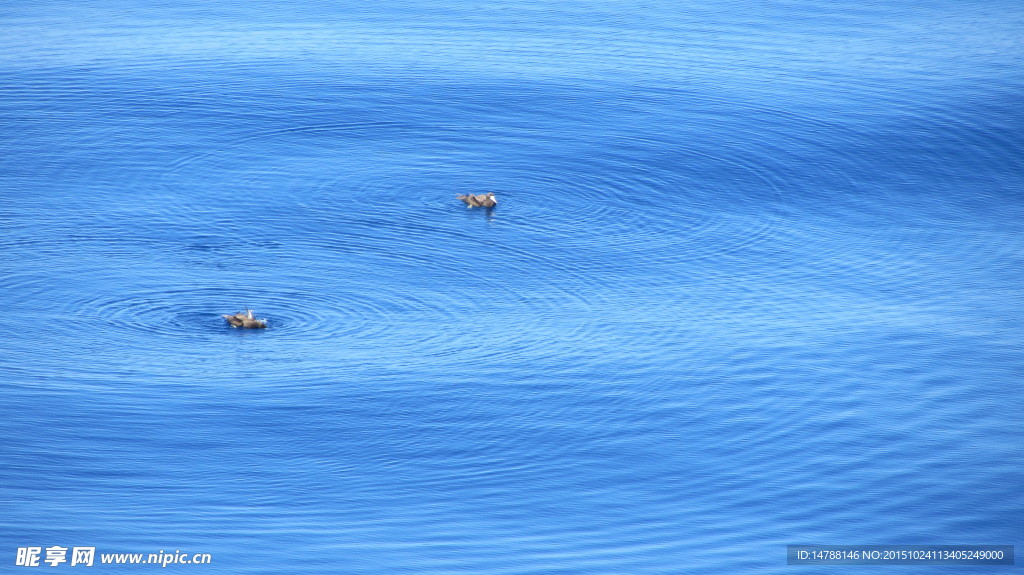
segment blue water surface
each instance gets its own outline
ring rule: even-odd
[[[23,0],[0,9],[0,438],[0,563],[14,572],[18,547],[96,546],[95,572],[142,572],[156,567],[101,565],[99,553],[209,553],[212,564],[167,566],[196,573],[495,574],[865,573],[873,567],[787,567],[786,544],[1024,544],[1024,424],[1020,384],[1024,379],[1024,42],[1024,4],[1006,0],[935,2],[566,1],[174,2]],[[230,329],[219,316],[249,307],[270,323],[267,330]],[[1006,573],[1013,567],[884,567],[889,573]],[[489,191],[500,199],[495,210],[468,209],[454,196]]]

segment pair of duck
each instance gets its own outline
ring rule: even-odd
[[[497,204],[497,200],[493,191],[485,194],[470,195],[457,195],[456,198],[467,204],[467,208],[477,207],[494,208]]]
[[[232,315],[224,314],[222,316],[231,327],[253,329],[262,329],[267,327],[267,321],[255,318],[253,311],[247,308],[245,313],[239,312]]]
[[[262,329],[267,327],[267,321],[255,318],[253,311],[247,308],[244,313],[240,312],[233,314],[223,314],[222,316],[230,326],[238,328],[255,329]],[[464,202],[468,208],[478,207],[491,208],[495,207],[498,203],[494,193],[490,192],[485,194],[479,194],[457,195],[456,198]]]

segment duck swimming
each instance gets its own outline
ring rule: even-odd
[[[456,198],[466,203],[468,208],[477,207],[481,207],[492,208],[496,206],[498,202],[493,191],[485,194],[471,195],[457,195]]]
[[[268,327],[266,321],[261,319],[256,319],[252,310],[247,308],[245,313],[239,312],[233,315],[225,314],[221,316],[233,327],[237,327],[255,329],[260,329]]]

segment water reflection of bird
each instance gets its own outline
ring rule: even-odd
[[[256,319],[252,310],[247,307],[245,313],[239,312],[232,315],[225,314],[221,316],[233,327],[237,327],[255,329],[260,329],[268,327],[266,321],[261,319]]]
[[[481,207],[492,208],[496,206],[497,200],[493,192],[475,195],[471,194],[467,195],[458,195],[456,198],[466,203],[468,208],[477,207]]]

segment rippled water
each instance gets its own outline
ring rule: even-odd
[[[789,573],[785,544],[1016,544],[1022,535],[1022,415],[1024,160],[1022,8],[1015,2],[829,4],[720,2],[301,3],[213,2],[150,6],[126,2],[18,3],[0,12],[0,287],[5,314],[0,350],[0,552],[11,566],[17,546],[97,546],[97,552],[210,552],[214,565],[169,567],[224,573]],[[219,316],[249,307],[270,322],[267,331],[232,330]],[[496,210],[465,209],[456,194],[496,193]]]

